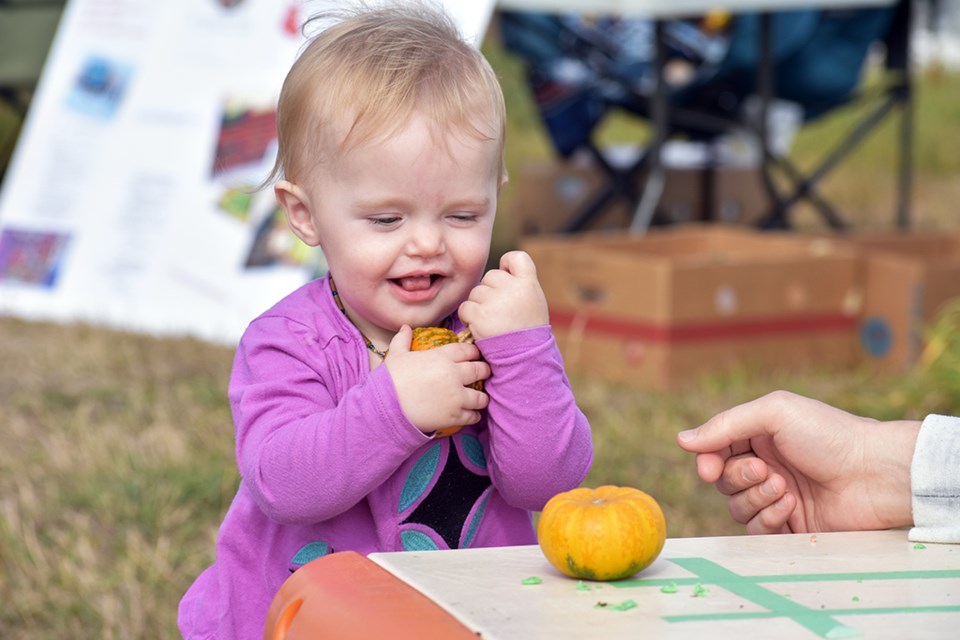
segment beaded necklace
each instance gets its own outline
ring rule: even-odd
[[[332,276],[332,274],[329,279],[331,289],[336,305],[344,315],[357,329],[365,343],[366,347],[373,353],[380,357],[381,361],[385,359],[390,349],[384,350],[379,350],[365,334],[351,321],[347,315]]]

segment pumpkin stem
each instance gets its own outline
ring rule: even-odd
[[[456,334],[458,342],[463,343],[467,343],[474,344],[474,339],[471,332],[469,328],[466,328],[460,332]]]

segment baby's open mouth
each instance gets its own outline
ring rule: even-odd
[[[440,276],[436,274],[429,274],[431,275],[411,276],[393,279],[394,282],[406,291],[420,291],[428,289]]]

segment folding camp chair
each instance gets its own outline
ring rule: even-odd
[[[579,231],[619,200],[625,200],[631,209],[635,209],[640,199],[638,174],[648,169],[650,154],[648,149],[633,163],[626,167],[614,166],[593,140],[594,129],[613,109],[621,109],[647,118],[655,107],[651,98],[658,79],[658,71],[650,44],[676,57],[699,63],[710,57],[711,42],[697,42],[688,24],[678,21],[666,25],[644,21],[605,19],[582,20],[577,16],[553,15],[524,12],[501,12],[500,27],[505,47],[525,60],[528,80],[545,127],[556,151],[564,160],[584,151],[606,176],[608,182],[563,226],[566,231]]]
[[[894,7],[823,11],[800,11],[735,15],[722,57],[710,52],[698,59],[694,79],[681,87],[664,89],[662,66],[670,57],[689,56],[689,50],[677,36],[676,23],[653,22],[655,53],[644,62],[624,57],[614,31],[602,23],[586,25],[570,17],[508,13],[500,17],[505,46],[523,58],[538,107],[555,147],[563,158],[585,149],[608,178],[605,186],[564,225],[567,232],[585,228],[612,202],[623,199],[635,210],[634,229],[658,222],[657,213],[644,204],[656,198],[640,197],[641,174],[649,173],[645,189],[654,191],[660,144],[669,136],[679,135],[709,141],[731,131],[746,128],[756,134],[763,152],[760,167],[772,207],[760,226],[773,228],[788,227],[790,210],[801,200],[811,201],[829,225],[840,230],[847,226],[835,208],[817,193],[817,184],[897,107],[902,111],[897,226],[909,225],[910,150],[912,134],[911,97],[908,59],[910,0],[900,0]],[[813,170],[805,175],[784,156],[773,151],[768,140],[766,112],[774,97],[795,102],[803,108],[806,123],[869,95],[879,102]],[[627,167],[612,166],[593,140],[593,131],[608,113],[616,108],[659,123],[647,151]],[[859,91],[863,67],[872,44],[885,43],[885,81],[866,94]],[[745,119],[745,107],[752,96],[758,97],[760,108],[752,119]],[[790,184],[785,188],[774,182],[775,170]]]

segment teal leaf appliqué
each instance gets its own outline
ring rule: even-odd
[[[402,531],[400,535],[403,548],[407,551],[431,551],[439,549],[438,545],[426,534],[422,532],[414,530]]]
[[[459,548],[468,548],[472,542],[476,534],[483,516],[491,494],[488,491],[478,504],[463,541]]]
[[[292,564],[303,565],[313,560],[328,554],[330,549],[328,544],[322,541],[315,541],[304,545],[296,554],[291,561]]]
[[[487,464],[481,443],[476,437],[465,433],[460,440],[460,444],[467,459],[476,466],[482,469],[486,469]]]
[[[398,507],[398,512],[403,512],[418,500],[426,491],[437,470],[439,464],[441,443],[439,441],[424,453],[411,469],[405,482],[400,495]]]

